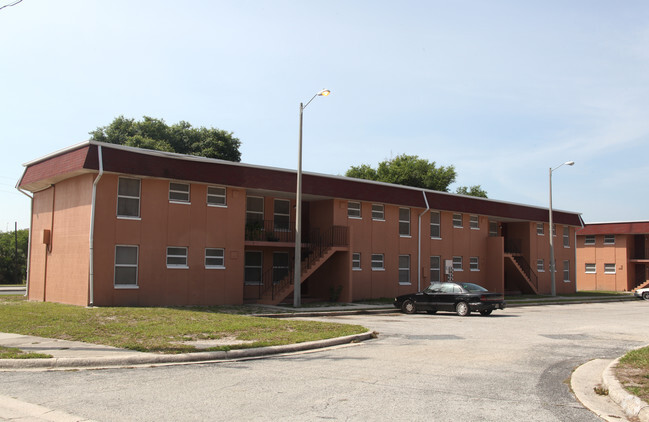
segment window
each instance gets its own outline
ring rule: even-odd
[[[568,260],[564,260],[563,263],[563,276],[564,282],[569,282],[570,280],[570,261]]]
[[[430,259],[430,282],[432,283],[441,281],[441,257],[439,256],[431,256]]]
[[[461,256],[454,256],[453,259],[453,270],[456,271],[463,271],[463,257]]]
[[[410,255],[400,255],[398,260],[399,268],[399,284],[410,284]]]
[[[263,228],[264,214],[264,197],[258,197],[248,196],[246,199],[246,225],[258,225]]]
[[[553,224],[552,229],[552,233],[553,237],[556,237],[557,236],[556,231],[556,224]]]
[[[173,202],[177,202],[190,203],[190,185],[183,183],[178,183],[170,182],[169,189],[169,201]]]
[[[224,263],[224,248],[205,248],[205,268],[225,268]]]
[[[167,254],[166,258],[167,264],[167,268],[188,268],[187,261],[187,247],[167,247]]]
[[[593,235],[587,235],[585,236],[584,245],[595,245],[595,236]]]
[[[463,228],[463,223],[462,218],[463,218],[462,214],[453,214],[453,227],[458,228]]]
[[[410,208],[399,208],[399,232],[400,236],[410,236]]]
[[[607,274],[615,274],[616,272],[616,265],[613,263],[606,263],[608,264],[604,264],[604,273]]]
[[[594,263],[586,263],[585,266],[585,273],[589,273],[588,274],[592,273],[596,273],[596,264]]]
[[[353,253],[352,256],[352,270],[361,270],[361,253]]]
[[[375,220],[383,221],[384,219],[384,205],[382,204],[372,204],[372,219]]]
[[[140,179],[136,179],[120,177],[118,181],[117,210],[117,217],[129,217],[140,218],[140,203],[141,183]]]
[[[440,212],[436,212],[434,211],[430,213],[430,236],[431,238],[440,239],[441,237]]]
[[[470,229],[475,230],[479,230],[479,216],[475,215],[471,215],[470,218]]]
[[[544,272],[545,270],[544,264],[544,260],[542,259],[537,259],[537,272]]]
[[[372,254],[371,257],[371,267],[373,271],[376,270],[383,270],[384,268],[384,255],[382,254]]]
[[[273,252],[273,283],[278,283],[283,280],[288,276],[289,272],[289,256],[288,252]]]
[[[115,249],[114,285],[117,288],[121,288],[138,287],[138,246],[116,246]]]
[[[498,226],[498,222],[492,221],[490,221],[489,224],[489,236],[492,237],[496,237],[499,235],[498,231],[499,227]]]
[[[544,235],[544,224],[542,223],[537,223],[537,235],[542,236]]]
[[[563,230],[563,244],[564,248],[569,248],[570,246],[570,231],[569,227],[564,227]]]
[[[348,217],[351,218],[362,218],[361,215],[361,204],[358,202],[348,202]]]
[[[227,206],[226,197],[226,187],[221,187],[207,186],[207,204],[211,206],[219,206],[223,207]]]
[[[262,251],[246,251],[244,261],[244,283],[247,285],[258,285],[262,284]]]
[[[290,222],[290,201],[286,200],[278,199],[274,199],[274,230],[287,231],[289,230]]]
[[[470,271],[479,271],[479,258],[477,257],[470,257]]]
[[[607,245],[614,245],[615,243],[615,235],[605,235],[604,238],[604,244]]]

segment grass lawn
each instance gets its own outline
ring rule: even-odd
[[[48,354],[34,353],[29,353],[21,351],[20,349],[0,346],[0,359],[23,359],[46,358],[50,358],[53,356]]]
[[[623,386],[631,393],[637,396],[649,404],[649,347],[644,347],[630,352],[620,359],[619,365],[615,368],[616,376]]]
[[[109,307],[89,308],[51,303],[30,302],[21,296],[0,296],[0,332],[5,332],[100,344],[140,351],[167,353],[181,353],[198,351],[195,347],[183,342],[217,339],[234,339],[248,342],[244,344],[218,346],[202,350],[225,350],[290,344],[331,338],[367,332],[366,328],[356,325],[265,318],[234,314],[241,309],[237,307],[193,307],[181,308],[159,307]]]

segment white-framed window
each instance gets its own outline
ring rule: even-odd
[[[372,219],[378,221],[384,221],[385,217],[384,212],[384,205],[382,204],[372,204]]]
[[[439,256],[431,256],[430,259],[430,281],[431,283],[436,282],[441,282],[441,257]]]
[[[348,217],[351,218],[358,218],[358,219],[362,218],[361,213],[361,203],[359,202],[353,202],[349,201],[348,204]]]
[[[595,245],[595,235],[586,235],[584,241],[584,245]]]
[[[411,284],[410,277],[410,255],[399,255],[398,262],[399,268],[398,272],[399,276],[399,284]]]
[[[167,247],[166,260],[167,268],[188,268],[188,264],[187,260],[188,256],[188,247],[178,247],[174,246],[172,247]]]
[[[453,256],[453,270],[456,271],[463,271],[463,257],[461,256]]]
[[[556,229],[556,224],[553,224],[552,229],[552,233],[553,237],[556,237],[557,236],[556,232],[557,234]]]
[[[614,245],[615,243],[615,235],[605,235],[604,238],[604,245]]]
[[[138,288],[138,263],[139,247],[132,245],[115,245],[114,286],[116,288]]]
[[[570,282],[570,261],[568,260],[564,260],[563,263],[563,278],[564,282]]]
[[[170,182],[169,187],[169,201],[171,202],[190,203],[190,184],[184,183]]]
[[[458,228],[463,228],[463,215],[460,213],[456,213],[454,214],[453,215],[453,227]]]
[[[537,259],[537,272],[544,272],[545,270],[545,268],[544,259]]]
[[[207,202],[208,206],[227,207],[227,192],[225,187],[211,186],[207,186]]]
[[[479,257],[470,257],[470,271],[480,271],[479,264]]]
[[[441,227],[440,212],[436,211],[430,211],[430,237],[436,239],[441,239]]]
[[[132,178],[119,177],[118,182],[117,205],[117,217],[134,218],[140,218],[140,206],[141,184],[141,180]]]
[[[277,283],[281,281],[287,277],[289,273],[289,256],[288,252],[273,252],[273,283]]]
[[[224,248],[205,248],[205,268],[210,269],[221,269],[225,268],[224,255]]]
[[[569,227],[564,227],[563,230],[563,244],[564,248],[569,248],[570,246],[570,231]]]
[[[585,263],[585,273],[590,274],[596,273],[596,264],[594,263]]]
[[[491,237],[495,237],[499,236],[499,232],[498,231],[499,227],[498,226],[498,222],[494,221],[489,221],[489,236]]]
[[[358,271],[362,269],[361,266],[361,253],[353,253],[352,256],[352,270]]]
[[[244,259],[244,284],[249,285],[258,285],[262,284],[262,270],[263,256],[261,251],[246,251]]]
[[[410,208],[399,208],[399,236],[410,236]]]
[[[474,230],[478,230],[480,229],[479,222],[479,216],[475,215],[470,215],[470,229]]]
[[[248,196],[246,198],[246,225],[258,225],[263,228],[264,216],[264,197]]]
[[[372,254],[371,257],[371,267],[373,271],[377,271],[384,270],[384,255],[382,254]]]
[[[605,263],[604,266],[604,273],[607,274],[615,274],[616,272],[616,264],[614,263]]]
[[[544,235],[544,224],[542,223],[537,223],[536,227],[537,235],[542,236]]]
[[[274,201],[274,230],[283,231],[288,231],[290,228],[290,200],[276,199]]]

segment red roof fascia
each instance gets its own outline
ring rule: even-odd
[[[22,178],[19,183],[20,187],[34,183],[43,180],[52,178],[87,168],[92,167],[93,160],[96,168],[96,153],[89,154],[91,146],[85,146],[78,149],[61,154],[28,166],[27,167]]]
[[[577,232],[577,235],[590,235],[613,234],[649,234],[649,221],[643,221],[641,222],[624,222],[606,223],[588,224],[582,229]]]

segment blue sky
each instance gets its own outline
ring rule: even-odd
[[[370,164],[404,153],[456,167],[457,183],[452,186],[480,184],[493,199],[548,207],[548,169],[574,159],[576,166],[557,169],[553,177],[554,208],[582,212],[585,222],[649,220],[649,117],[649,2],[644,0],[504,1],[284,1],[174,1],[24,0],[17,5],[0,10],[0,145],[0,232],[29,226],[29,199],[14,189],[26,162],[87,139],[89,131],[108,124],[118,115],[139,119],[144,115],[164,119],[169,125],[184,119],[195,126],[215,127],[233,132],[242,142],[242,162],[296,169],[299,105],[324,87],[333,91],[329,97],[315,99],[304,112],[304,171],[342,175],[351,165]],[[0,0],[0,7],[13,1]]]

